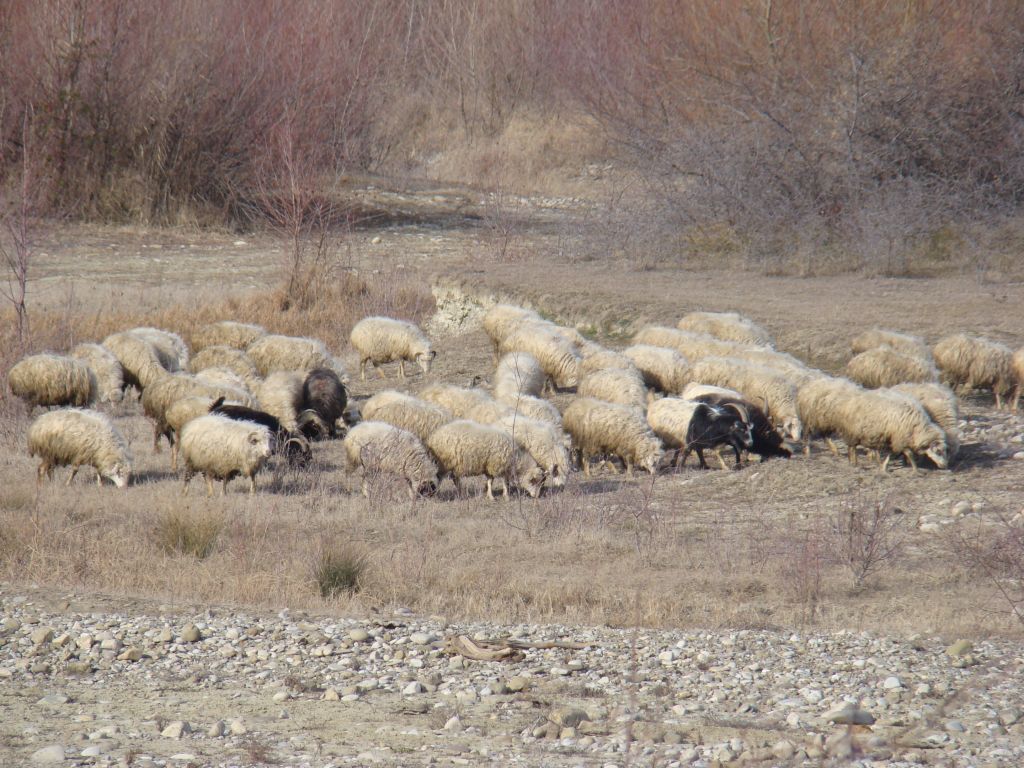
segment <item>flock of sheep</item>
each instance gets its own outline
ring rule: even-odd
[[[1024,378],[1024,351],[960,333],[943,339],[930,350],[919,337],[875,329],[854,338],[846,377],[832,377],[779,350],[766,330],[734,313],[690,312],[674,327],[646,326],[622,352],[608,349],[523,307],[499,304],[487,311],[482,324],[494,347],[496,366],[489,388],[431,384],[415,395],[395,390],[380,391],[356,409],[349,401],[345,368],[319,340],[269,334],[258,326],[222,320],[196,330],[191,351],[177,334],[153,328],[137,328],[110,335],[100,344],[80,344],[67,355],[41,354],[24,358],[8,372],[11,391],[32,406],[59,407],[39,415],[28,428],[28,452],[40,458],[39,482],[57,466],[72,466],[69,484],[81,465],[89,465],[120,488],[129,485],[132,457],[126,439],[96,404],[119,402],[129,387],[138,390],[142,411],[154,424],[154,450],[163,438],[170,444],[172,470],[183,461],[184,493],[195,474],[203,474],[210,495],[213,482],[246,476],[254,493],[257,474],[275,453],[294,466],[307,464],[315,441],[342,436],[348,470],[361,469],[363,494],[372,473],[401,477],[412,497],[433,494],[447,476],[459,487],[464,478],[484,476],[488,498],[500,478],[506,498],[514,486],[536,497],[544,487],[561,488],[575,466],[590,474],[593,459],[656,472],[670,461],[678,467],[694,451],[705,468],[704,450],[732,449],[738,467],[744,453],[790,457],[786,441],[801,442],[807,454],[812,438],[842,439],[854,464],[860,448],[876,455],[884,471],[893,456],[903,456],[914,469],[922,457],[945,469],[959,450],[957,390],[990,389],[998,405],[1017,407]],[[403,381],[407,361],[428,375],[436,354],[424,332],[409,322],[372,316],[357,323],[350,336],[364,381],[368,362],[384,377],[383,364],[397,362]],[[545,394],[575,389],[574,397],[561,413]]]

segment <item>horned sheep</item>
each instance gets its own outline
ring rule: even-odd
[[[348,401],[347,391],[336,373],[330,369],[320,368],[309,372],[304,380],[302,390],[302,408],[314,411],[327,427],[329,436],[335,436],[337,432],[337,421],[343,417]]]
[[[393,390],[386,390],[373,395],[363,406],[364,419],[385,422],[414,434],[421,440],[425,441],[432,432],[455,418],[449,410],[434,403]]]
[[[802,428],[797,406],[797,388],[788,377],[776,370],[732,358],[706,358],[694,364],[691,370],[693,381],[733,389],[752,402],[763,405],[765,411],[775,424],[781,427],[785,434],[795,440],[800,440]]]
[[[72,471],[65,484],[69,486],[81,465],[92,465],[97,473],[97,484],[102,484],[102,478],[107,478],[119,488],[125,488],[130,481],[132,457],[125,438],[107,416],[95,411],[83,409],[63,409],[42,414],[28,428],[28,448],[30,456],[41,458],[36,479],[41,482],[44,475],[51,479],[54,466],[72,466]]]
[[[752,442],[749,452],[760,455],[762,463],[773,457],[791,458],[792,453],[785,444],[783,438],[762,409],[744,398],[727,395],[708,393],[695,398],[712,406],[733,410],[750,426]]]
[[[775,342],[767,331],[752,321],[734,312],[697,312],[688,313],[678,322],[677,327],[681,330],[704,333],[723,340],[771,348]]]
[[[967,391],[974,389],[990,389],[994,394],[997,408],[1002,407],[1002,398],[1010,396],[1016,387],[1013,365],[1013,353],[1006,345],[986,339],[959,333],[941,339],[933,349],[934,359],[943,376],[944,380],[956,389]]]
[[[561,333],[553,329],[550,324],[533,322],[524,324],[517,327],[499,343],[499,351],[504,354],[510,352],[525,352],[535,356],[551,383],[558,389],[577,386],[581,358],[575,345]]]
[[[879,346],[857,354],[846,365],[846,376],[861,385],[868,388],[890,387],[902,383],[938,382],[938,369],[928,360],[916,355],[908,355],[889,346]]]
[[[310,338],[279,335],[266,335],[257,339],[246,348],[246,352],[255,365],[260,375],[266,377],[273,372],[282,371],[306,372],[319,368],[328,368],[336,372],[343,383],[349,380],[343,364],[332,355],[322,341]]]
[[[634,363],[641,374],[647,387],[669,394],[679,394],[689,381],[689,364],[687,358],[673,349],[645,344],[636,344],[625,349],[622,354]]]
[[[123,368],[115,356],[106,348],[99,344],[91,343],[83,343],[74,347],[70,353],[71,357],[83,361],[92,371],[97,381],[97,397],[100,402],[118,403],[123,399],[124,379]]]
[[[381,378],[386,378],[381,364],[398,361],[400,378],[405,379],[404,362],[415,362],[425,374],[429,373],[432,362],[436,354],[426,336],[415,324],[405,321],[384,317],[375,316],[362,319],[353,328],[350,335],[350,340],[360,357],[360,380],[365,380],[366,363],[371,363],[378,371]]]
[[[215,346],[222,346],[240,350],[244,350],[258,339],[268,334],[262,326],[226,320],[208,324],[201,327],[192,334],[193,349],[197,352]]]
[[[629,406],[604,402],[590,398],[575,398],[563,414],[564,429],[571,435],[573,450],[579,454],[584,473],[590,475],[590,457],[609,454],[617,456],[624,462],[627,473],[631,474],[634,466],[640,466],[654,474],[663,455],[662,444],[645,420],[643,411]]]
[[[851,350],[855,355],[878,347],[887,346],[906,355],[914,356],[927,360],[931,360],[931,353],[923,339],[912,335],[882,329],[874,328],[859,334],[851,340]]]
[[[504,479],[504,496],[508,497],[510,485],[517,483],[533,497],[539,496],[545,477],[544,472],[530,454],[517,446],[511,436],[501,429],[467,420],[456,420],[437,429],[427,438],[427,447],[437,459],[444,475],[451,475],[457,487],[461,491],[461,479],[482,474],[486,477],[488,498],[493,499],[493,481],[498,478]]]
[[[267,427],[273,437],[274,451],[286,457],[290,466],[297,467],[306,467],[312,459],[311,445],[304,435],[286,430],[274,416],[258,409],[234,403],[226,403],[223,397],[210,404],[208,413],[224,416],[235,421],[248,421]]]
[[[97,380],[92,370],[86,363],[71,357],[44,353],[23,358],[8,371],[8,384],[13,394],[32,406],[88,406],[97,400]]]
[[[227,483],[233,478],[240,475],[248,478],[250,482],[250,495],[256,492],[256,476],[273,452],[273,437],[267,427],[248,421],[236,421],[220,415],[209,414],[191,420],[183,427],[181,437],[181,452],[185,467],[183,494],[187,493],[189,484],[193,476],[198,473],[204,474],[208,497],[213,495],[212,479],[222,480],[222,495],[226,494]]]
[[[166,410],[164,418],[168,428],[174,435],[179,436],[185,424],[194,419],[207,414],[218,399],[210,395],[192,395],[175,400]],[[180,439],[170,440],[170,458],[172,472],[177,470]]]
[[[890,388],[895,392],[910,396],[919,401],[931,419],[942,428],[946,436],[948,458],[950,462],[957,456],[962,440],[959,427],[959,410],[957,397],[947,386],[937,383],[903,383]]]
[[[362,422],[350,430],[343,441],[349,469],[362,468],[361,488],[363,495],[369,497],[367,473],[382,473],[400,476],[407,482],[410,497],[415,499],[417,495],[432,495],[436,490],[438,483],[438,467],[417,435],[384,422],[371,420]]]
[[[696,449],[701,469],[707,467],[703,454],[704,448],[714,448],[720,445],[727,444],[734,448],[737,468],[741,462],[741,450],[752,448],[752,441],[749,425],[738,410],[720,408],[700,402],[671,397],[666,397],[653,402],[647,412],[647,421],[653,431],[667,448],[676,449],[675,465],[684,464],[689,453]],[[724,469],[726,465],[719,455]]]
[[[499,420],[496,425],[508,432],[519,446],[528,452],[542,469],[555,488],[565,486],[570,467],[569,454],[566,445],[566,435],[549,422],[534,419],[511,413]]]
[[[167,411],[174,402],[184,397],[197,396],[205,396],[215,398],[224,396],[246,405],[253,405],[253,398],[246,391],[230,386],[205,382],[190,374],[182,373],[169,374],[144,389],[141,400],[144,414],[154,421],[154,451],[159,451],[159,437],[166,437],[170,445],[174,445],[175,433],[168,424],[166,416]]]
[[[642,409],[647,406],[648,394],[641,375],[634,367],[630,370],[611,368],[590,373],[582,378],[576,393],[581,397],[586,397],[631,406]]]

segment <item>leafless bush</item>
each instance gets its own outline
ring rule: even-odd
[[[813,525],[801,531],[795,531],[782,539],[778,553],[783,590],[800,608],[802,619],[806,624],[813,624],[817,619],[823,594],[823,581],[828,562],[828,550],[820,530]]]
[[[1024,526],[1020,512],[1015,517],[1003,510],[997,510],[985,515],[987,519],[976,521],[963,521],[954,528],[951,540],[952,551],[969,571],[978,574],[987,581],[1016,621],[1024,625]]]
[[[835,557],[849,571],[856,589],[861,588],[869,577],[894,564],[902,554],[906,529],[903,514],[895,498],[891,495],[877,500],[858,496],[843,501],[830,520],[830,532]]]

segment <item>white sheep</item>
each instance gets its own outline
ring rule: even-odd
[[[525,352],[512,352],[503,356],[499,361],[495,373],[493,386],[496,398],[503,401],[509,398],[517,398],[522,395],[539,396],[542,391],[546,376],[540,364],[534,356]]]
[[[554,330],[551,324],[533,322],[519,325],[499,343],[499,351],[504,354],[510,352],[525,352],[534,355],[554,387],[560,388],[575,387],[578,381],[581,358],[574,343],[567,339],[561,331]]]
[[[620,352],[603,348],[593,344],[591,349],[583,350],[583,356],[579,368],[579,374],[581,378],[589,374],[604,370],[615,369],[636,371],[637,367],[633,361]]]
[[[647,387],[669,394],[680,394],[689,380],[689,361],[674,349],[646,344],[635,344],[622,351],[625,357],[632,361],[641,374]]]
[[[193,373],[198,373],[211,368],[225,368],[230,370],[240,377],[245,382],[247,387],[251,389],[257,385],[260,379],[259,372],[250,357],[242,350],[223,345],[212,345],[204,348],[192,357],[189,367]]]
[[[28,356],[14,365],[8,373],[8,384],[13,394],[32,406],[88,406],[97,400],[97,381],[93,372],[87,364],[75,358],[45,353]]]
[[[398,361],[400,378],[405,379],[404,362],[415,362],[425,374],[429,373],[432,362],[436,354],[426,336],[415,324],[405,321],[376,316],[362,319],[353,328],[350,335],[350,340],[360,357],[360,378],[365,381],[365,369],[368,362],[376,368],[381,378],[385,378],[385,373],[380,366],[385,363]]]
[[[947,386],[936,383],[904,383],[891,387],[892,391],[912,397],[919,401],[933,421],[942,428],[946,435],[947,453],[950,463],[958,455],[962,440],[959,427],[959,410],[957,397]]]
[[[471,418],[469,414],[476,410],[485,410],[493,406],[496,401],[484,390],[477,388],[467,388],[444,384],[435,384],[427,387],[420,392],[420,398],[446,409],[457,419]]]
[[[741,400],[747,400],[736,390],[710,385],[695,382],[691,382],[685,386],[679,396],[685,400],[696,400],[701,397],[709,395],[713,395]]]
[[[1021,395],[1024,390],[1024,346],[1013,353],[1011,363],[1014,376],[1016,381],[1016,385],[1013,403],[1013,409],[1017,411]]]
[[[848,447],[850,461],[856,466],[858,446],[886,455],[880,466],[884,472],[893,454],[902,454],[916,471],[915,455],[926,455],[940,468],[946,468],[948,464],[946,438],[942,429],[932,421],[923,407],[916,399],[890,390],[870,390],[858,389],[838,402],[839,425],[838,432]]]
[[[274,437],[267,427],[248,421],[237,421],[219,415],[209,414],[191,420],[183,426],[181,436],[181,454],[185,465],[184,482],[182,493],[186,495],[191,478],[198,473],[204,474],[208,497],[213,495],[212,479],[222,480],[222,495],[226,494],[227,483],[233,478],[240,475],[250,479],[250,495],[256,492],[256,475],[272,454],[274,447]]]
[[[510,486],[515,482],[533,497],[538,497],[546,475],[529,453],[519,447],[508,433],[501,429],[467,420],[456,420],[437,429],[427,438],[427,447],[437,459],[443,473],[452,477],[457,489],[461,493],[461,479],[479,475],[485,475],[488,498],[493,499],[493,481],[498,478],[504,479],[504,494],[507,499]]]
[[[529,453],[544,471],[547,478],[555,488],[565,486],[570,468],[569,452],[566,445],[567,437],[562,431],[549,422],[529,418],[516,414],[509,414],[495,424],[510,434],[518,445]]]
[[[119,403],[123,399],[124,379],[123,368],[115,356],[106,348],[99,344],[91,343],[82,343],[72,349],[70,355],[74,358],[84,362],[92,371],[96,379],[99,402]]]
[[[571,435],[573,450],[578,453],[585,475],[590,475],[590,457],[609,455],[618,456],[625,464],[626,472],[631,475],[634,466],[640,466],[654,475],[663,456],[662,444],[647,423],[642,410],[628,406],[587,398],[575,398],[563,414],[563,423],[567,432]]]
[[[706,334],[653,325],[647,325],[635,334],[632,341],[634,345],[642,344],[673,349],[692,363],[706,357],[716,357],[735,356],[738,351],[750,348],[739,343],[718,339]]]
[[[804,454],[810,454],[810,442],[813,437],[824,438],[833,454],[838,456],[838,452],[831,438],[839,432],[841,424],[840,406],[855,396],[862,388],[845,378],[823,377],[798,388],[797,398],[798,411],[803,427]]]
[[[136,327],[125,332],[148,341],[154,348],[164,368],[171,372],[187,370],[189,361],[189,349],[185,342],[178,334],[152,327]]]
[[[525,322],[538,322],[543,320],[535,311],[508,304],[496,304],[485,313],[482,322],[483,327],[491,341],[496,357],[502,341],[513,331]]]
[[[694,381],[735,390],[746,399],[763,408],[771,420],[794,440],[800,440],[802,428],[797,405],[797,387],[786,375],[776,370],[733,358],[719,358],[709,357],[699,361],[691,367],[691,376]]]
[[[66,409],[48,412],[38,417],[28,428],[28,448],[30,456],[41,458],[36,481],[41,482],[44,475],[51,479],[54,466],[72,466],[72,471],[65,484],[69,486],[81,465],[91,465],[96,469],[98,486],[105,477],[120,488],[126,487],[130,481],[132,457],[125,438],[107,416],[96,411],[81,409]]]
[[[249,389],[248,382],[232,370],[224,367],[211,367],[200,370],[198,373],[193,374],[196,380],[214,387],[225,387],[244,392],[251,395],[251,390]]]
[[[719,339],[757,346],[772,347],[774,342],[770,334],[764,329],[752,321],[734,312],[697,312],[688,313],[678,322],[677,327],[681,330],[704,333]]]
[[[562,418],[558,410],[551,402],[541,398],[528,395],[523,395],[519,397],[503,397],[500,393],[496,399],[510,408],[512,412],[531,419],[548,422],[558,429],[562,428]]]
[[[226,320],[208,324],[201,327],[192,334],[193,349],[197,352],[213,346],[223,346],[240,350],[244,350],[260,337],[267,335],[266,329],[258,325],[241,323],[234,321]]]
[[[930,360],[932,356],[930,351],[922,338],[915,336],[882,329],[876,328],[858,334],[851,342],[851,350],[855,355],[882,346],[887,346],[904,354]]]
[[[291,371],[276,371],[269,374],[258,386],[255,395],[261,409],[278,419],[284,429],[293,432],[298,431],[298,417],[303,408],[303,386],[305,378],[303,374]]]
[[[393,390],[384,390],[371,397],[363,406],[362,413],[363,418],[374,421],[385,422],[415,435],[423,442],[435,429],[455,419],[450,411],[434,403]]]
[[[310,338],[279,335],[266,335],[257,339],[246,348],[246,352],[256,367],[260,376],[266,377],[273,372],[282,371],[308,372],[318,368],[326,368],[334,371],[344,384],[349,380],[343,364],[330,353],[322,341]]]
[[[888,346],[878,346],[860,353],[851,358],[846,367],[846,376],[861,385],[868,388],[890,387],[901,383],[938,382],[939,377],[937,369],[930,361],[917,355],[908,355]]]
[[[577,388],[577,395],[643,409],[647,406],[648,394],[641,375],[635,368],[625,369],[609,368],[591,373],[582,377]]]
[[[181,431],[185,424],[194,419],[209,413],[211,406],[219,399],[209,396],[187,396],[174,401],[167,409],[165,413],[165,421],[170,431],[179,438],[170,441],[170,455],[172,472],[177,470]]]
[[[369,497],[367,473],[380,473],[399,476],[407,482],[410,497],[415,499],[417,495],[430,495],[435,492],[438,484],[438,467],[419,438],[413,433],[384,422],[370,420],[361,422],[349,431],[343,441],[349,470],[360,468],[362,472],[361,489],[364,496]]]
[[[1011,395],[1017,386],[1013,366],[1013,352],[1005,345],[982,338],[968,336],[962,333],[945,337],[937,343],[933,349],[934,359],[946,382],[965,393],[973,389],[988,389],[994,393],[997,408],[1002,407],[1002,398]]]
[[[207,383],[190,374],[184,373],[175,373],[166,375],[145,388],[142,395],[141,402],[144,414],[154,421],[154,452],[160,452],[159,440],[161,436],[165,436],[172,447],[176,436],[166,421],[166,412],[174,402],[184,397],[201,396],[216,398],[223,397],[250,407],[255,405],[253,398],[246,391],[223,385]]]
[[[785,353],[774,350],[755,347],[741,347],[734,350],[729,356],[775,370],[783,374],[791,380],[795,385],[800,386],[825,375],[822,371],[812,368],[793,356]]]
[[[167,375],[168,371],[153,345],[145,339],[127,332],[112,334],[103,340],[102,345],[114,355],[122,366],[125,387],[132,386],[141,391],[157,380]]]

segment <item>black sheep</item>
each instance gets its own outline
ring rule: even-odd
[[[760,455],[763,462],[774,456],[790,459],[792,452],[785,445],[783,438],[774,427],[764,411],[755,405],[745,400],[718,394],[707,394],[694,399],[712,406],[737,409],[741,416],[750,424],[753,443],[750,452]]]
[[[696,451],[701,469],[708,469],[703,453],[703,449],[713,449],[721,445],[729,445],[733,448],[736,458],[736,468],[740,466],[742,450],[751,448],[753,443],[750,426],[743,419],[736,410],[716,407],[703,403],[695,408],[687,431],[686,444],[681,463],[684,465],[691,451]]]
[[[302,399],[302,410],[312,410],[326,426],[328,431],[328,435],[332,437],[336,436],[336,422],[343,416],[347,403],[347,391],[335,372],[324,368],[318,368],[309,372],[303,384]]]

